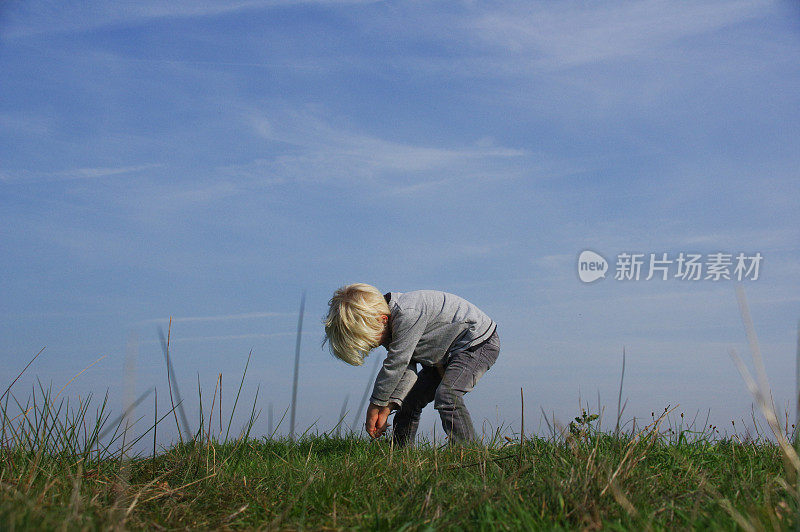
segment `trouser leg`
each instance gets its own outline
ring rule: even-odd
[[[425,406],[434,400],[434,396],[442,378],[437,368],[423,366],[418,374],[416,382],[405,398],[401,407],[394,417],[393,426],[393,438],[396,445],[403,446],[413,442],[420,422],[421,413]]]
[[[499,354],[499,338],[496,331],[487,341],[472,348],[452,354],[444,371],[441,382],[436,390],[434,400],[434,407],[439,412],[444,429],[451,443],[469,441],[475,439],[474,429],[470,415],[464,403],[463,396],[471,391],[480,378],[495,362]]]

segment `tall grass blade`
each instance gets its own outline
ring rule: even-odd
[[[105,358],[106,358],[106,355],[102,355],[97,359],[78,373],[63,386],[56,395],[54,401],[70,384],[82,374],[96,364]]]
[[[149,434],[150,430],[154,430],[157,426],[159,424],[172,413],[172,409],[163,415],[151,426],[139,436],[131,442],[130,446],[132,447],[136,445],[140,441]]]
[[[301,338],[304,313],[305,299],[306,295],[304,291],[301,297],[300,309],[298,319],[297,334],[295,350],[295,357],[293,379],[292,396],[290,422],[290,439],[294,439],[295,435],[295,426],[297,399],[297,394],[299,367]]]
[[[230,429],[234,414],[235,413],[239,398],[243,385],[246,374],[248,369],[252,354],[252,348],[249,353],[240,383],[237,392],[232,410],[230,416],[226,432],[225,441],[227,441],[229,436]]]
[[[17,381],[28,368],[44,350],[47,347],[45,346],[34,356],[17,376],[11,383],[0,397],[0,400],[2,400],[10,390]]]
[[[800,474],[800,457],[788,440],[780,426],[771,396],[771,392],[761,356],[753,324],[747,304],[744,292],[741,286],[737,286],[736,292],[742,318],[750,345],[751,353],[758,376],[758,383],[754,378],[735,350],[731,350],[730,354],[750,392],[756,400],[770,428],[780,447],[784,457],[791,466],[795,475]]]
[[[757,375],[759,390],[766,391],[771,389],[767,377],[756,333],[746,300],[744,290],[741,285],[737,285],[736,292],[739,308],[755,367]]]
[[[214,408],[216,405],[216,400],[218,388],[220,384],[221,375],[221,373],[217,375],[219,376],[215,385],[214,396],[213,394],[211,409],[209,419],[209,426],[207,436],[207,446],[208,444],[210,447],[213,430],[213,418]]]
[[[248,439],[251,431],[260,412],[256,414],[256,408],[258,397],[260,390],[260,383],[257,387],[253,404],[250,417],[247,424],[245,429],[243,430],[240,438],[241,442],[246,442]]]
[[[123,411],[124,412],[111,422],[111,425],[100,433],[99,438],[101,439],[106,436],[114,430],[119,428],[121,424],[139,404],[145,400],[155,388],[150,388],[144,392]]]
[[[796,352],[796,368],[797,374],[796,379],[796,394],[797,400],[794,433],[794,447],[797,451],[800,444],[800,438],[797,437],[800,432],[800,320],[798,323],[798,328]],[[799,502],[795,517],[795,531],[800,532],[800,504]],[[800,502],[800,477],[796,481],[796,496]]]
[[[625,370],[626,358],[626,349],[623,345],[623,351],[622,368],[619,391],[618,398],[618,402],[616,424],[614,434],[615,437],[618,437],[620,428],[620,422],[623,408],[621,403],[623,388]]]
[[[204,418],[202,397],[202,393],[199,375],[199,370],[197,373],[198,399],[199,397],[199,428],[198,432],[194,438],[201,442],[203,438],[204,424]]]
[[[153,427],[154,429],[153,440],[153,458],[155,458],[156,454],[157,431],[158,417],[157,388],[154,388],[155,395],[154,396],[154,423]]]
[[[521,412],[521,417],[520,440],[518,458],[518,467],[522,467],[523,448],[524,444],[525,437],[524,412],[524,396],[523,389],[521,386],[520,390]]]
[[[127,410],[134,398],[136,381],[136,361],[138,357],[138,339],[135,332],[130,332],[126,349],[126,353],[124,369],[124,403]],[[127,416],[125,419],[125,430],[123,440],[122,453],[124,456],[125,442],[130,425]],[[133,409],[129,410],[132,414]]]
[[[270,435],[268,439],[273,439],[274,435],[276,434],[289,411],[289,406],[287,406],[278,422],[273,431],[270,432]]]
[[[268,405],[268,434],[270,434],[270,438],[273,433],[273,406],[271,402]]]
[[[544,420],[553,439],[555,439],[556,435],[556,430],[554,424],[551,424],[546,413],[541,405],[540,406],[540,410],[544,419]]]
[[[525,435],[524,414],[524,396],[523,389],[521,386],[520,390],[521,412],[521,419],[520,442],[521,446],[524,442]]]
[[[796,448],[800,443],[800,424],[800,320],[798,323],[797,343],[796,350],[796,396],[797,400],[796,407],[795,425],[794,444]],[[800,519],[798,519],[798,527],[800,527]]]
[[[170,318],[168,331],[168,335],[165,340],[163,330],[160,326],[158,330],[162,348],[167,368],[168,383],[170,394],[171,403],[180,440],[182,444],[183,442],[181,427],[178,423],[177,413],[179,413],[183,427],[183,431],[189,436],[191,431],[185,411],[182,405],[182,400],[170,355],[171,318]],[[175,389],[174,395],[175,397],[173,400],[173,385]],[[177,400],[177,405],[174,401]]]
[[[349,393],[345,398],[343,402],[342,406],[340,410],[339,421],[335,429],[335,433],[338,438],[340,436],[341,428],[347,413],[347,406],[349,399]]]

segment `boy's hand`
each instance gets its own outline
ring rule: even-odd
[[[373,404],[370,404],[367,410],[366,417],[366,429],[369,435],[374,439],[380,437],[386,430],[388,416],[391,410],[389,406],[381,406]]]

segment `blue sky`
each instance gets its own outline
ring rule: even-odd
[[[332,428],[345,396],[355,408],[374,365],[351,369],[320,348],[326,303],[335,287],[367,281],[388,292],[430,288],[458,293],[477,304],[500,323],[501,358],[467,399],[476,421],[519,427],[519,388],[524,387],[528,414],[543,409],[565,422],[579,412],[578,398],[606,405],[606,424],[613,424],[622,348],[628,352],[625,386],[629,416],[648,416],[670,404],[692,415],[700,410],[721,427],[750,416],[750,399],[727,351],[747,352],[732,281],[604,280],[585,285],[577,277],[577,256],[588,248],[613,261],[619,253],[762,253],[759,279],[743,281],[778,405],[793,403],[797,326],[800,315],[800,8],[789,2],[746,1],[581,3],[577,2],[251,2],[88,2],[67,6],[41,1],[4,3],[0,11],[0,261],[0,380],[6,387],[35,352],[46,350],[12,391],[22,400],[37,376],[59,388],[101,355],[107,357],[75,380],[65,394],[109,393],[120,402],[127,342],[136,337],[135,387],[167,389],[156,328],[173,315],[171,347],[189,409],[197,408],[197,379],[209,398],[219,371],[231,391],[252,348],[253,357],[244,394],[250,399],[260,383],[258,432],[264,433],[270,403],[278,416],[289,405],[297,313],[302,292],[307,291],[297,425]],[[432,409],[423,417],[425,431],[439,423]]]

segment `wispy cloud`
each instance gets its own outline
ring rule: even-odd
[[[491,140],[481,139],[473,146],[462,148],[437,148],[388,140],[373,136],[352,131],[343,127],[335,127],[311,112],[302,110],[285,109],[265,113],[256,111],[249,118],[252,126],[259,135],[266,139],[318,151],[325,147],[328,155],[336,155],[367,163],[371,166],[391,170],[416,171],[434,168],[465,158],[474,159],[519,157],[527,154],[525,150],[494,146]]]
[[[545,160],[555,161],[551,157],[540,156],[538,164],[528,165],[531,154],[527,150],[497,145],[490,139],[478,139],[472,144],[453,147],[442,147],[394,140],[358,132],[346,127],[334,127],[317,113],[285,109],[265,111],[251,111],[246,118],[256,134],[271,143],[277,154],[272,159],[261,159],[243,167],[228,167],[227,172],[244,172],[275,180],[323,181],[381,183],[382,193],[408,195],[447,185],[457,178],[461,182],[470,179],[500,179],[522,175]]]
[[[287,332],[263,333],[254,333],[227,335],[194,336],[186,337],[180,337],[174,336],[170,339],[170,343],[191,342],[217,341],[243,340],[273,338],[278,337],[295,337],[297,333],[293,331]],[[319,336],[319,333],[307,331],[302,333],[302,336]],[[144,344],[159,344],[161,341],[153,340],[142,342]]]
[[[153,168],[157,167],[160,165],[151,164],[149,165],[144,165],[120,167],[79,168],[74,170],[62,173],[63,177],[80,179],[105,177],[131,173]]]
[[[165,2],[157,0],[145,0],[137,2],[117,2],[113,3],[97,2],[87,2],[61,6],[51,9],[32,4],[25,4],[13,12],[9,11],[12,24],[8,31],[4,31],[4,39],[14,39],[53,33],[69,33],[114,26],[143,23],[156,20],[169,19],[208,17],[240,12],[290,5],[305,4],[356,4],[371,3],[377,0],[180,0]]]
[[[160,164],[146,164],[142,165],[138,165],[115,167],[88,167],[52,172],[39,172],[26,170],[14,171],[6,171],[0,173],[0,181],[9,183],[18,182],[41,181],[77,180],[84,179],[96,179],[136,173],[160,167]]]
[[[50,134],[52,130],[52,120],[41,116],[19,113],[0,113],[0,131],[6,131],[13,134],[18,134],[34,136],[42,136]]]
[[[253,312],[246,313],[208,316],[180,317],[172,317],[171,322],[176,323],[208,322],[229,321],[233,321],[259,319],[278,317],[295,316],[297,313],[277,312]],[[153,318],[140,321],[139,324],[160,323],[168,323],[171,319],[168,317],[166,318]]]
[[[240,188],[233,183],[229,182],[221,182],[208,184],[201,183],[193,185],[191,184],[181,184],[180,187],[170,191],[166,191],[160,200],[161,204],[167,209],[172,208],[172,209],[212,203],[221,199],[235,195],[241,192]]]
[[[588,8],[584,3],[557,4],[521,2],[508,9],[487,11],[467,23],[479,38],[490,45],[499,47],[512,54],[529,57],[533,66],[565,68],[618,58],[630,58],[694,36],[711,33],[725,27],[763,15],[764,8],[772,3],[765,0],[755,0],[696,2],[676,6],[672,1],[653,0],[644,2],[619,2],[595,4]]]

